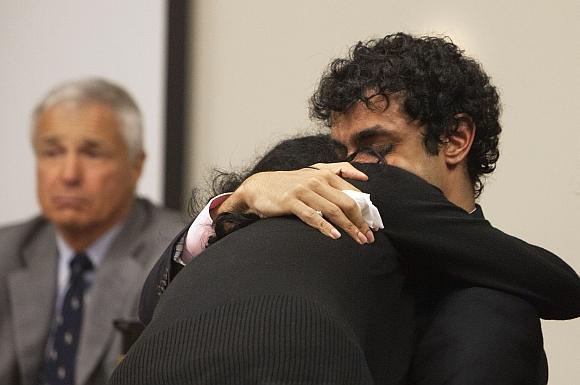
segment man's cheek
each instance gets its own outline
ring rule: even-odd
[[[389,165],[401,168],[410,172],[417,174],[418,170],[417,171],[415,166],[410,162],[403,158],[398,156],[391,155],[386,157],[386,163]]]
[[[353,160],[358,163],[377,163],[377,157],[373,155],[365,153],[359,153]]]

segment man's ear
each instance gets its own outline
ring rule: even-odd
[[[140,153],[136,155],[134,160],[132,160],[132,176],[134,180],[135,185],[136,184],[142,173],[144,163],[146,158],[146,154],[144,152],[140,152]]]
[[[444,154],[446,163],[450,166],[453,166],[459,164],[466,159],[474,139],[476,131],[475,125],[471,117],[465,113],[461,113],[454,116],[455,122],[455,126],[444,140],[440,151]]]

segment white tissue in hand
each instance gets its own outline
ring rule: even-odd
[[[384,227],[381,217],[377,208],[372,203],[370,198],[370,194],[352,190],[341,190],[346,194],[352,199],[356,202],[361,211],[363,218],[368,225],[373,229],[383,229]]]

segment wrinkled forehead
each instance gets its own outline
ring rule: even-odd
[[[33,129],[37,129],[39,125],[43,124],[48,120],[69,119],[73,116],[82,116],[93,115],[97,112],[100,116],[104,114],[114,116],[117,120],[116,112],[110,105],[92,100],[70,100],[66,99],[53,104],[47,104],[35,110],[33,116]]]
[[[80,141],[89,140],[110,141],[115,142],[120,141],[124,143],[121,132],[119,119],[113,109],[104,104],[98,103],[85,103],[81,104],[68,102],[58,104],[45,110],[40,116],[35,128],[33,140],[35,142],[49,138],[53,141]]]

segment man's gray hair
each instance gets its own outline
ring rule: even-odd
[[[38,121],[42,113],[54,106],[63,102],[71,102],[82,104],[94,102],[101,103],[111,107],[119,119],[121,134],[127,146],[129,158],[135,160],[137,156],[143,152],[143,133],[141,113],[136,103],[127,91],[120,86],[102,78],[86,78],[65,82],[52,89],[38,105],[33,112],[32,131],[32,137],[35,138]]]

